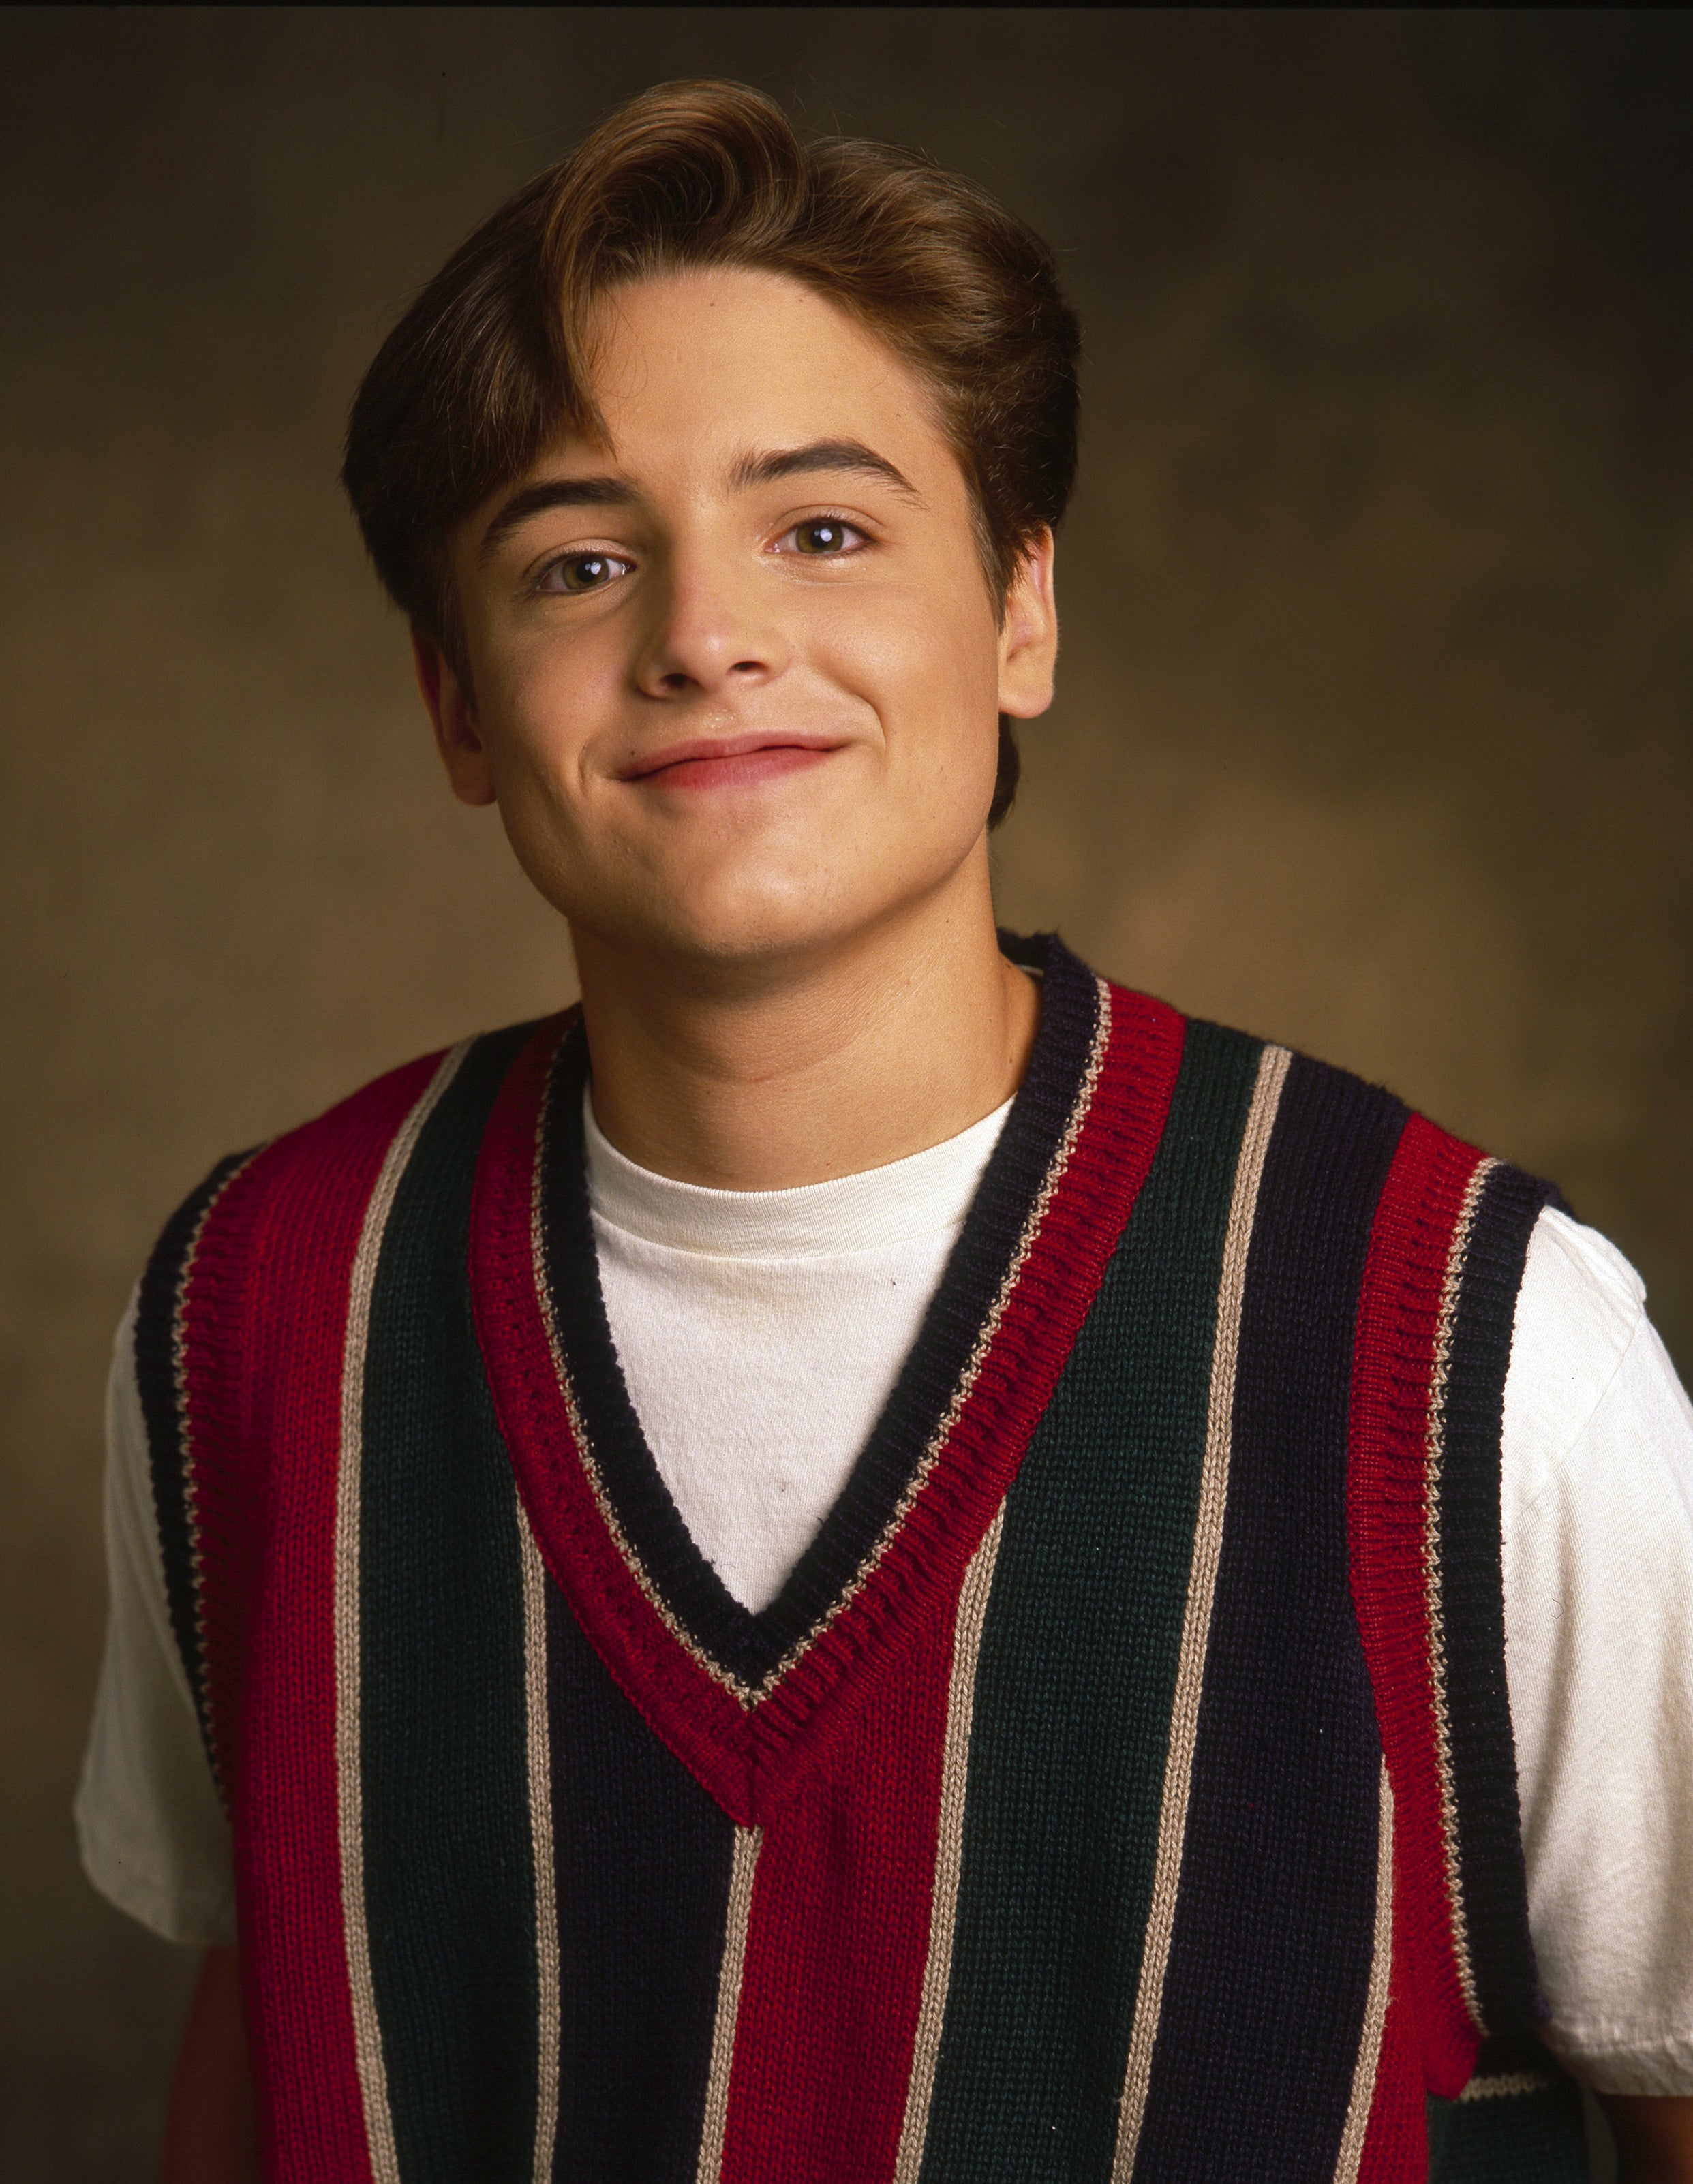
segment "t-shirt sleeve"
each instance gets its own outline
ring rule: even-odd
[[[108,1392],[105,1531],[110,1590],[107,1638],[75,1814],[82,1862],[90,1880],[112,1903],[166,1939],[186,1944],[229,1945],[237,1938],[229,1828],[203,1743],[189,1687],[171,1630],[154,1514],[146,1436],[133,1363],[134,1299],[119,1329]]]
[[[1693,2095],[1693,1408],[1644,1309],[1644,1287],[1626,1260],[1595,1232],[1551,1209],[1540,1215],[1528,1253],[1505,1398],[1501,1487],[1507,1677],[1517,1754],[1532,1936],[1550,2017],[1546,2042],[1573,2072],[1600,2092],[1654,2096]]]

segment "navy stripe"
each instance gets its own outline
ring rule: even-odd
[[[693,2184],[704,2105],[735,1832],[733,1824],[646,1724],[586,1641],[559,1591],[548,1581],[547,1614],[553,1814],[561,1973],[560,2105],[554,2176],[561,2184]]]
[[[1513,1740],[1506,1678],[1501,1506],[1501,1436],[1515,1309],[1530,1235],[1541,1210],[1556,1195],[1551,1186],[1503,1165],[1490,1171],[1483,1187],[1462,1275],[1449,1356],[1440,1487],[1440,1594],[1445,1634],[1446,1684],[1453,1781],[1457,1808],[1460,1881],[1472,1963],[1484,2024],[1491,2035],[1526,2035],[1542,2019],[1529,1925]]]
[[[478,1040],[429,1117],[397,1190],[376,1268],[365,1366],[361,1506],[362,1791],[365,1898],[371,1968],[400,2170],[408,2184],[528,2184],[532,2175],[538,2032],[534,1882],[528,1793],[522,1580],[515,1482],[476,1347],[466,1270],[469,1212],[477,1154],[490,1106],[527,1028]]]
[[[1171,1953],[1135,2175],[1163,2184],[1295,2184],[1332,2177],[1349,2102],[1373,1953],[1380,1754],[1371,1689],[1350,1601],[1346,1513],[1347,1424],[1355,1315],[1373,1216],[1406,1113],[1399,1101],[1341,1072],[1297,1057],[1291,1064],[1266,1164],[1246,1279],[1239,1351],[1230,1480]]]
[[[581,1108],[588,1054],[580,1028],[570,1034],[555,1068],[548,1110],[545,1191],[548,1272],[558,1331],[600,1473],[620,1525],[650,1580],[693,1641],[733,1676],[757,1683],[819,1624],[852,1581],[893,1515],[949,1405],[1014,1256],[1027,1217],[1076,1107],[1097,1023],[1098,989],[1093,976],[1053,938],[1044,942],[1041,1021],[1027,1075],[905,1367],[843,1492],[775,1602],[756,1615],[734,1599],[691,1538],[660,1474],[633,1410],[610,1336],[595,1260],[584,1173]]]
[[[203,1738],[211,1752],[203,1655],[199,1627],[195,1530],[190,1498],[188,1440],[178,1382],[175,1344],[176,1318],[193,1249],[206,1214],[232,1174],[252,1156],[248,1152],[225,1157],[170,1217],[159,1238],[139,1284],[134,1335],[135,1370],[148,1441],[153,1502],[172,1629],[187,1677]]]

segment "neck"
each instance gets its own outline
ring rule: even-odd
[[[621,946],[578,928],[573,930],[592,1064],[593,1109],[602,1132],[626,1157],[663,1175],[721,1190],[779,1190],[881,1167],[953,1137],[1003,1104],[1022,1081],[1039,1008],[1034,983],[998,953],[984,853],[934,898],[864,931],[774,963],[722,965]]]

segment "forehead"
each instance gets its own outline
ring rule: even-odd
[[[653,278],[613,291],[596,306],[588,327],[595,392],[615,456],[632,468],[718,469],[748,451],[854,438],[877,448],[905,472],[958,469],[930,391],[917,372],[883,340],[843,308],[785,275],[727,267],[695,270]]]

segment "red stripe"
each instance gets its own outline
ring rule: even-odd
[[[953,1635],[951,1616],[937,1616],[915,1635],[894,1675],[878,1678],[873,1703],[855,1706],[825,1775],[816,1775],[768,1820],[756,1873],[742,1987],[722,2167],[722,2183],[868,2184],[893,2174],[927,1958]]]
[[[230,1764],[243,1971],[269,2176],[293,2184],[360,2184],[370,2173],[354,2042],[342,1906],[335,1744],[334,1540],[342,1379],[348,1279],[368,1201],[392,1139],[435,1072],[432,1056],[387,1076],[265,1150],[224,1193],[203,1234],[186,1301],[187,1404],[202,1549],[209,1693],[216,1738]]]
[[[1424,1571],[1427,1439],[1440,1306],[1450,1251],[1467,1183],[1482,1155],[1415,1115],[1408,1122],[1377,1209],[1361,1297],[1351,1407],[1349,1512],[1353,1594],[1395,1802],[1395,1961],[1422,2020],[1424,2068],[1429,2091],[1453,2098],[1470,2077],[1479,2040],[1463,2000],[1456,1963],[1440,1792],[1429,1618]]]
[[[478,1328],[497,1407],[541,1552],[586,1634],[646,1720],[741,1825],[762,1822],[851,1727],[860,1684],[904,1646],[911,1624],[945,1615],[1045,1407],[1156,1151],[1180,1063],[1183,1020],[1165,1005],[1112,988],[1112,1028],[1093,1096],[1036,1240],[972,1391],[916,1502],[870,1579],[760,1704],[749,1711],[682,1646],[625,1562],[607,1529],[563,1412],[532,1258],[532,1199],[546,1079],[562,1026],[537,1034],[509,1076],[485,1136],[471,1226],[471,1274]]]

